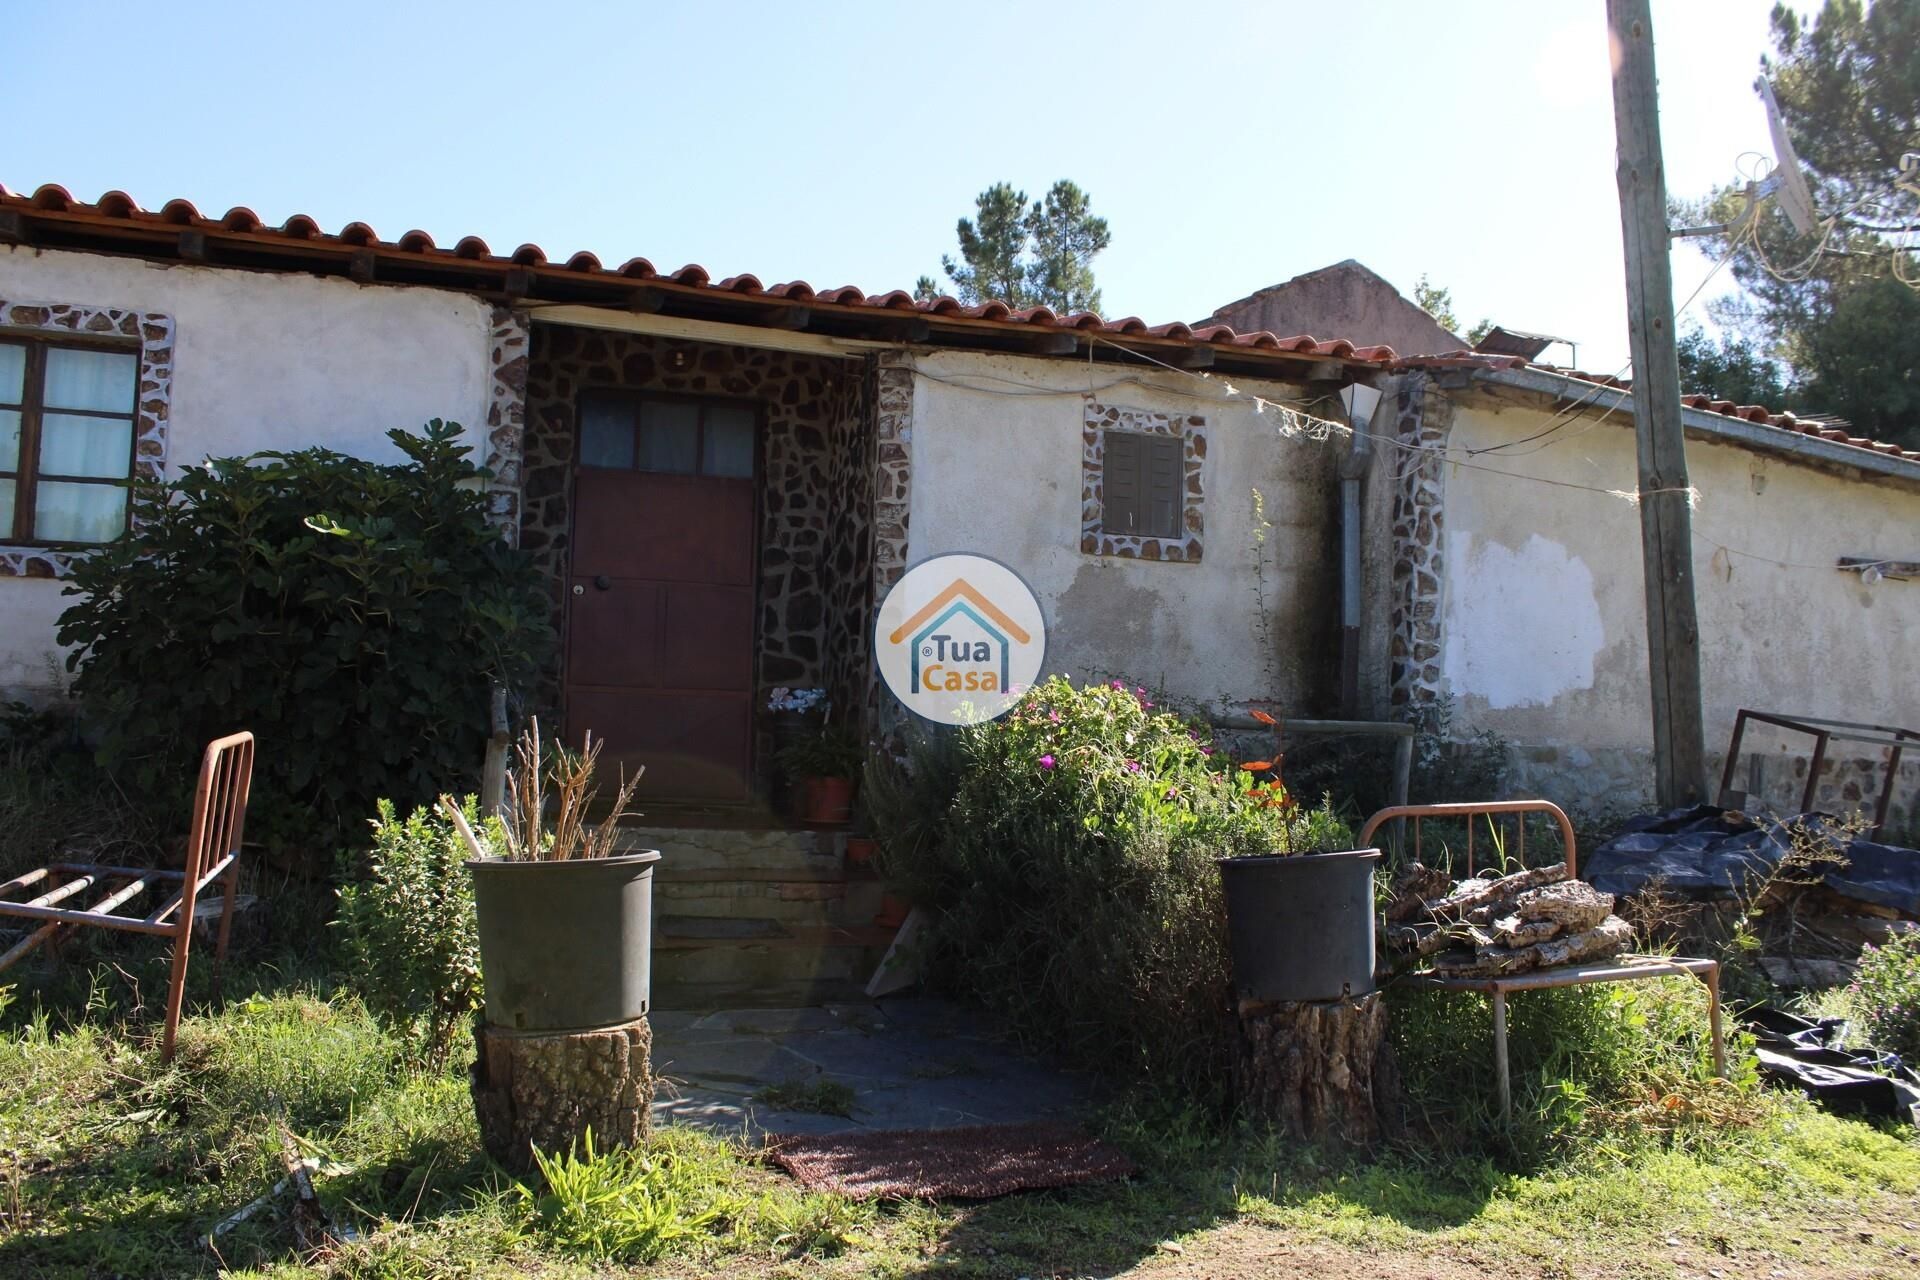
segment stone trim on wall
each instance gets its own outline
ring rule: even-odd
[[[525,445],[526,388],[531,335],[527,313],[497,306],[492,310],[488,342],[489,348],[488,403],[485,430],[487,445],[483,465],[493,474],[488,483],[489,513],[508,545],[519,544],[522,473]]]
[[[1393,393],[1393,437],[1401,447],[1388,452],[1397,479],[1392,508],[1393,556],[1391,634],[1389,656],[1390,698],[1394,708],[1416,709],[1439,701],[1445,692],[1441,672],[1444,559],[1445,454],[1452,422],[1452,404],[1424,375],[1407,377]]]
[[[875,377],[875,451],[873,497],[873,604],[876,609],[889,588],[903,575],[908,564],[913,400],[913,373],[910,355],[889,350],[878,355]]]
[[[1207,452],[1206,419],[1196,415],[1162,413],[1087,401],[1083,423],[1081,552],[1088,554],[1162,561],[1197,562],[1202,558],[1204,527],[1204,490],[1203,465]],[[1163,538],[1105,532],[1102,484],[1106,435],[1112,430],[1177,437],[1183,441],[1183,537]]]
[[[0,301],[0,329],[137,340],[140,346],[133,474],[135,481],[156,482],[163,478],[167,454],[175,333],[174,318],[162,313],[75,304]],[[0,544],[0,577],[58,578],[67,576],[77,560],[90,553],[85,550],[60,550]],[[140,523],[136,509],[131,522],[136,529]]]

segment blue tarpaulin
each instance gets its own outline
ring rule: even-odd
[[[1812,813],[1786,818],[1755,819],[1706,805],[1633,819],[1586,858],[1583,878],[1603,892],[1630,897],[1658,879],[1669,892],[1685,896],[1719,896],[1755,889],[1792,850],[1791,829],[1801,828],[1843,860],[1815,864],[1821,884],[1843,897],[1891,909],[1911,918],[1920,918],[1920,851],[1847,837],[1830,816]]]

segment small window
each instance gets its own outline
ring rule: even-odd
[[[1125,431],[1107,431],[1101,471],[1103,502],[1101,525],[1103,533],[1167,539],[1183,536],[1183,456],[1180,438]]]
[[[112,541],[128,528],[128,481],[133,469],[139,354],[136,350],[82,345],[0,336],[0,539],[19,544],[96,544]]]
[[[750,478],[754,474],[757,415],[752,407],[738,402],[705,401],[610,392],[591,392],[582,396],[579,415],[580,465],[586,467],[727,478]]]

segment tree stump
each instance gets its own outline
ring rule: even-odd
[[[533,1145],[550,1154],[572,1150],[591,1128],[596,1151],[638,1145],[648,1136],[654,1085],[649,1062],[651,1034],[646,1018],[619,1026],[572,1033],[548,1034],[515,1033],[482,1024],[476,1027],[477,1058],[472,1068],[471,1091],[484,1147],[497,1162],[517,1173],[531,1169]]]
[[[1240,1100],[1290,1134],[1308,1141],[1366,1147],[1398,1129],[1399,1078],[1386,1037],[1388,1008],[1379,992],[1354,999],[1326,1002],[1243,1002],[1239,1010],[1235,1087]]]

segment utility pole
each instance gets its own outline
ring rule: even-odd
[[[1617,176],[1623,227],[1637,445],[1639,502],[1658,803],[1669,808],[1698,802],[1703,796],[1705,773],[1699,642],[1692,564],[1691,518],[1673,313],[1669,236],[1649,0],[1607,0],[1618,155]]]

